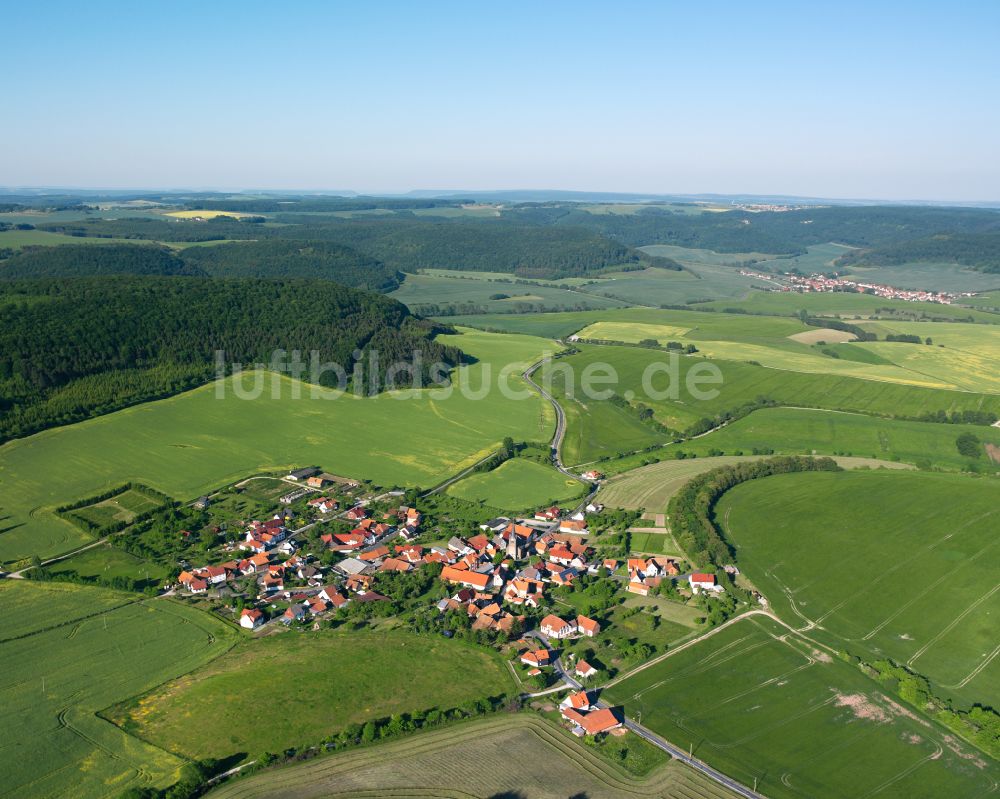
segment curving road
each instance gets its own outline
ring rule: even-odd
[[[717,770],[638,723],[626,717],[623,724],[627,729],[668,754],[745,799],[766,799],[763,795]],[[543,691],[526,695],[530,697],[542,696],[562,689],[582,690],[586,688],[565,670],[559,657],[552,663],[557,676],[562,679],[563,684]],[[544,644],[547,648],[551,648],[548,638],[535,629],[526,633],[524,637],[532,637]],[[610,708],[609,704],[598,698],[594,706],[601,708]],[[772,616],[767,611],[758,611],[765,615]],[[729,622],[744,618],[739,615]],[[649,664],[662,660],[662,656]]]

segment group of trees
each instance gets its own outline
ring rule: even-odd
[[[237,278],[311,278],[336,281],[346,286],[384,292],[392,291],[400,285],[400,274],[376,259],[334,242],[266,240],[235,242],[203,247],[191,247],[177,252],[156,244],[101,244],[31,247],[6,259],[0,272],[0,278],[8,280],[45,278],[123,275],[191,276]]]
[[[668,511],[674,536],[678,543],[695,563],[721,567],[734,561],[733,551],[713,519],[715,504],[724,492],[743,482],[776,474],[811,471],[840,471],[841,467],[831,458],[817,458],[798,456],[780,456],[769,459],[723,466],[694,477],[670,500]]]
[[[412,317],[404,305],[381,295],[359,291],[326,281],[137,277],[129,276],[110,281],[98,277],[10,282],[0,288],[0,439],[21,435],[183,389],[209,380],[216,372],[216,352],[223,352],[226,366],[263,364],[287,371],[287,363],[272,363],[274,352],[298,350],[307,364],[314,350],[322,363],[337,363],[350,380],[356,362],[364,366],[363,381],[365,394],[385,389],[393,378],[387,371],[395,364],[409,364],[411,371],[397,371],[393,385],[411,385],[415,377],[424,386],[447,378],[431,369],[436,362],[455,366],[463,357],[461,351],[432,338],[446,329]],[[336,387],[342,378],[334,369],[317,376],[320,385]],[[367,356],[377,350],[377,364]]]

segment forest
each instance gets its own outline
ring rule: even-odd
[[[53,425],[67,423],[143,401],[165,396],[204,383],[216,374],[215,351],[224,351],[227,364],[269,364],[274,350],[317,351],[323,362],[339,363],[349,376],[356,361],[366,361],[370,350],[378,350],[381,372],[365,375],[365,391],[386,389],[386,366],[395,363],[413,363],[415,350],[422,352],[421,383],[444,379],[430,370],[435,361],[454,366],[464,358],[460,350],[432,339],[447,328],[412,316],[405,306],[382,295],[350,289],[329,281],[228,279],[121,276],[112,282],[99,277],[53,280],[13,281],[0,286],[0,440],[26,435]],[[337,378],[332,372],[318,382],[336,386]]]

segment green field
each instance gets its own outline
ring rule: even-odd
[[[82,589],[74,585],[55,583],[40,583],[18,580],[0,580],[0,606],[3,612],[4,621],[0,637],[0,643],[23,635],[71,623],[85,617],[104,612],[133,602],[135,597],[129,594],[102,590]]]
[[[667,460],[628,470],[613,476],[602,486],[600,496],[602,502],[611,507],[660,512],[664,511],[670,499],[694,476],[718,467],[758,459],[762,456],[749,455],[737,456],[733,455],[690,458],[675,460],[668,455]],[[844,468],[913,468],[905,464],[871,458],[836,456],[835,460]],[[701,441],[712,442],[731,428],[727,427],[717,433],[700,440],[696,449],[705,448]],[[769,409],[756,412],[751,418],[767,413]],[[789,452],[799,452],[793,446]],[[823,449],[818,452],[823,455],[827,450]]]
[[[127,787],[165,787],[176,781],[182,760],[123,732],[97,715],[100,710],[193,669],[226,650],[237,636],[230,627],[204,614],[163,598],[108,609],[130,598],[95,588],[19,585],[13,590],[5,584],[0,592],[0,612],[6,620],[17,614],[15,621],[20,637],[0,643],[0,765],[4,778],[3,793],[20,797],[118,797]]]
[[[350,395],[330,400],[311,398],[310,387],[277,377],[278,396],[271,396],[272,375],[259,374],[269,386],[257,400],[242,400],[232,392],[233,379],[226,380],[225,398],[217,398],[215,384],[66,427],[54,429],[0,446],[0,479],[4,486],[0,561],[62,553],[91,540],[78,527],[52,513],[56,506],[100,493],[128,481],[140,482],[179,499],[190,499],[207,490],[255,472],[315,463],[334,473],[374,480],[377,484],[430,487],[479,460],[507,436],[523,441],[549,441],[554,423],[551,406],[525,387],[520,372],[554,345],[541,339],[469,331],[453,340],[480,360],[459,369],[453,390],[441,389],[391,393],[364,400]],[[495,388],[505,368],[510,388],[519,392],[522,399],[508,399]],[[475,396],[485,383],[493,386],[481,400]],[[291,393],[298,384],[302,398],[294,399]],[[253,386],[249,374],[244,385]]]
[[[667,455],[677,449],[704,455],[714,448],[729,455],[769,449],[785,454],[841,454],[916,464],[922,462],[938,468],[961,469],[971,460],[961,455],[956,447],[956,438],[963,433],[972,433],[982,441],[1000,446],[1000,429],[994,427],[945,424],[886,419],[852,413],[796,408],[764,408],[698,439],[667,447]],[[985,468],[988,463],[985,452],[978,460]]]
[[[430,305],[440,306],[473,304],[497,312],[512,312],[520,310],[524,306],[534,307],[543,306],[548,309],[597,309],[622,307],[625,303],[613,299],[587,294],[568,288],[554,288],[548,285],[530,284],[497,283],[475,278],[451,276],[439,273],[433,274],[407,274],[400,288],[388,295],[419,312],[424,307]],[[508,294],[509,298],[496,300],[490,299],[494,294]]]
[[[629,677],[603,692],[605,700],[623,704],[629,715],[682,748],[693,747],[694,755],[737,779],[769,797],[823,799],[869,796],[930,799],[946,796],[987,796],[995,787],[1000,771],[995,764],[933,723],[927,722],[884,695],[862,672],[766,617],[745,617],[728,628]]]
[[[669,460],[633,469],[622,474],[611,477],[600,489],[600,501],[610,507],[662,512],[670,499],[682,486],[695,476],[716,467],[756,459],[752,456],[721,456],[681,460]],[[640,551],[661,551],[657,550],[646,550],[637,544],[637,537],[633,534],[633,549]]]
[[[243,641],[225,656],[126,705],[114,709],[110,715],[123,726],[163,749],[193,758],[228,757],[238,754],[255,757],[265,751],[280,752],[287,748],[314,745],[352,724],[396,714],[438,708],[445,711],[475,699],[502,694],[514,688],[508,671],[498,654],[460,641],[436,637],[420,637],[404,631],[377,632],[354,630],[346,632],[288,633]],[[263,706],[273,706],[274,711],[261,718]]]
[[[81,520],[86,523],[101,527],[117,522],[131,523],[137,515],[159,508],[162,503],[134,489],[130,489],[109,499],[68,512],[67,515]]]
[[[63,244],[92,244],[151,243],[125,239],[77,237],[59,233],[39,230],[9,230],[0,232],[0,248],[18,249],[29,246],[53,246]],[[3,262],[0,260],[0,273],[2,273]]]
[[[54,577],[73,572],[87,580],[110,580],[116,577],[127,577],[135,580],[141,584],[145,583],[152,584],[164,580],[174,574],[174,570],[162,565],[133,555],[104,543],[57,562],[47,567],[47,571]]]
[[[643,780],[633,777],[617,763],[612,763],[536,714],[517,714],[424,732],[409,738],[265,772],[224,785],[209,795],[214,799],[254,796],[258,799],[324,799],[333,795],[347,799],[379,797],[437,797],[441,799],[565,799],[569,797],[596,799],[627,799],[631,797],[658,797],[664,799],[726,799],[734,795],[677,761],[668,761]],[[627,747],[640,747],[630,735],[621,740]]]
[[[724,494],[716,513],[737,548],[738,563],[787,622],[802,626],[819,625],[817,636],[864,659],[888,656],[930,679],[936,691],[968,705],[978,702],[995,707],[1000,700],[1000,663],[995,620],[1000,611],[1000,540],[996,535],[1000,513],[1000,482],[963,476],[906,472],[787,474],[753,481]]]
[[[449,487],[447,493],[458,498],[513,512],[536,508],[583,496],[585,485],[562,474],[554,468],[534,461],[521,458],[513,458],[492,471],[472,474]]]
[[[859,280],[881,283],[898,287],[936,291],[987,291],[1000,287],[1000,280],[997,275],[979,271],[953,263],[923,263],[916,262],[893,266],[852,268],[848,277]]]
[[[685,263],[685,268],[680,271],[651,267],[644,270],[615,273],[606,273],[600,281],[585,288],[588,293],[612,297],[628,303],[643,306],[679,305],[722,297],[737,298],[744,296],[755,287],[765,285],[762,281],[740,275],[733,267],[702,264]],[[648,252],[651,248],[641,248]]]
[[[988,313],[959,306],[892,300],[864,294],[841,292],[819,293],[773,292],[754,291],[744,298],[736,300],[720,300],[694,305],[694,309],[714,309],[718,311],[738,309],[754,314],[770,314],[784,316],[797,315],[802,309],[816,316],[840,316],[845,318],[868,317],[879,311],[881,315],[898,316],[937,319],[973,319],[978,322],[999,324],[1000,314]],[[962,302],[970,302],[976,298],[965,298]]]
[[[699,357],[678,357],[679,392],[675,398],[650,398],[643,387],[643,373],[653,364],[670,362],[664,353],[637,347],[580,345],[580,352],[559,362],[571,366],[576,377],[593,364],[611,364],[617,379],[615,392],[653,408],[656,419],[672,429],[683,430],[700,419],[736,408],[761,396],[783,404],[810,406],[868,413],[917,417],[930,411],[974,409],[1000,412],[1000,395],[917,387],[832,374],[806,374],[729,361],[714,361],[723,379],[717,387],[718,396],[697,401],[686,388],[686,376],[691,368],[706,361]],[[601,413],[597,408],[605,403],[581,397],[577,380],[574,400],[566,397],[565,380],[557,372],[553,387],[567,413],[569,427],[564,444],[563,459],[568,464],[580,464],[668,440],[636,419],[623,435],[603,421],[610,416],[626,417],[627,413],[618,409]],[[651,381],[655,391],[663,391],[673,382],[669,374],[659,374]],[[858,452],[844,446],[843,450],[868,456],[879,450]],[[774,446],[766,440],[763,446]]]

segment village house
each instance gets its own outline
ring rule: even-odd
[[[308,501],[308,506],[315,509],[324,514],[329,513],[335,510],[339,507],[339,503],[335,500],[327,497],[316,497],[318,498],[313,498]]]
[[[588,532],[586,522],[582,520],[568,519],[562,519],[559,524],[559,531],[565,533],[580,535],[586,535]]]
[[[342,574],[346,577],[350,577],[362,574],[369,569],[369,564],[355,558],[347,558],[334,565],[334,570]]]
[[[576,676],[582,679],[588,679],[595,676],[599,671],[586,661],[584,660],[579,660],[576,664],[574,671]]]
[[[551,655],[549,651],[545,649],[537,649],[539,650],[530,651],[523,653],[520,657],[520,662],[526,665],[536,667],[549,666],[551,659]]]
[[[314,475],[306,479],[306,484],[309,488],[318,489],[322,488],[330,482],[321,475]]]
[[[440,578],[445,581],[482,591],[488,586],[491,580],[491,575],[472,571],[468,569],[460,569],[454,566],[445,566],[441,573]]]
[[[539,521],[545,521],[549,522],[557,520],[560,516],[562,512],[561,507],[553,506],[548,508],[537,511],[534,515],[534,518]]]
[[[584,712],[589,711],[592,706],[592,702],[586,691],[582,690],[567,695],[560,703],[560,709],[571,708],[577,711]]]
[[[261,626],[264,621],[264,615],[259,609],[244,609],[241,613],[239,622],[241,627],[248,629],[255,629]]]
[[[623,722],[619,711],[611,709],[597,709],[584,713],[569,706],[561,710],[562,716],[574,724],[574,734],[594,736],[622,726]]]
[[[576,619],[576,626],[580,634],[589,637],[593,637],[600,633],[601,627],[599,623],[595,620],[579,614]]]
[[[688,578],[691,591],[696,594],[702,591],[719,592],[723,591],[722,586],[718,585],[715,574],[707,573],[691,573]]]
[[[545,637],[560,639],[569,637],[576,633],[576,623],[567,621],[557,616],[551,614],[543,618],[540,624],[539,630]]]

